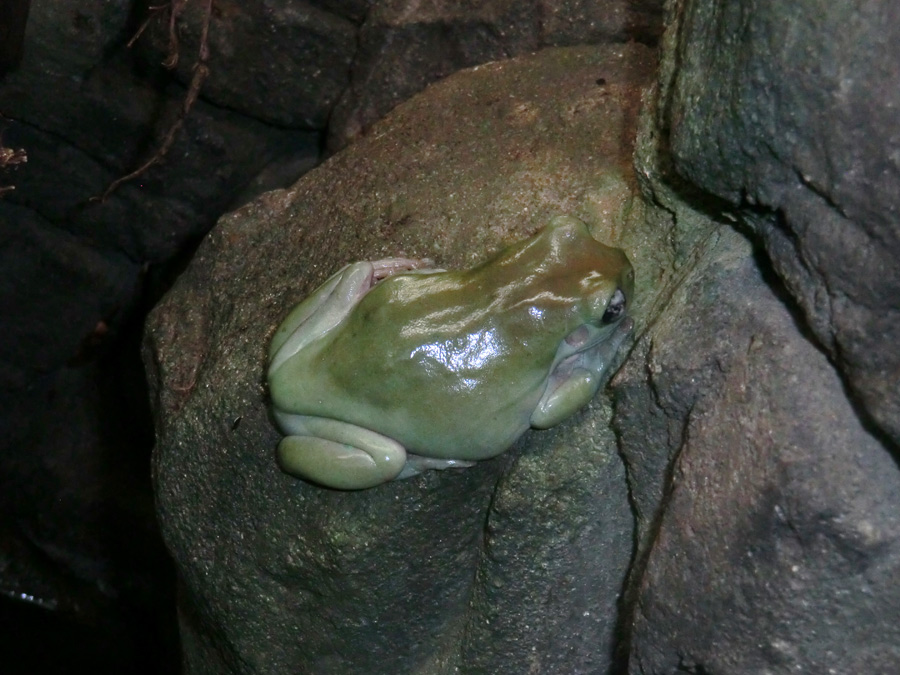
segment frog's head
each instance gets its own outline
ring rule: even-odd
[[[567,262],[560,265],[553,275],[559,285],[572,295],[571,314],[567,319],[572,330],[566,335],[561,351],[582,351],[617,336],[611,348],[617,349],[623,337],[631,330],[632,322],[626,315],[632,299],[634,281],[633,269],[624,252],[600,243],[592,237],[586,223],[571,217],[563,216],[555,219],[545,231],[551,240],[550,247],[559,253],[552,258]]]
[[[622,250],[607,246],[595,240],[585,222],[570,216],[559,216],[537,234],[504,250],[500,255],[482,266],[493,275],[495,288],[502,288],[498,301],[502,311],[495,312],[507,331],[528,347],[534,358],[544,360],[554,368],[563,360],[576,353],[591,351],[608,364],[633,324],[626,316],[633,289],[633,269]]]
[[[557,217],[543,230],[512,253],[511,258],[519,258],[514,266],[526,271],[520,284],[523,292],[517,305],[525,308],[531,323],[529,333],[519,332],[522,342],[529,345],[535,362],[541,362],[546,374],[544,392],[530,418],[531,425],[537,428],[547,428],[559,423],[590,400],[604,380],[624,339],[632,331],[633,321],[626,316],[633,289],[633,270],[624,252],[596,242],[585,223],[572,217]]]
[[[535,277],[534,285],[540,287],[541,292],[532,298],[533,306],[546,313],[543,326],[549,339],[554,340],[553,371],[569,362],[575,367],[574,356],[583,354],[594,362],[594,368],[606,369],[623,341],[632,329],[633,321],[626,316],[633,292],[633,269],[623,251],[596,242],[585,223],[571,216],[559,216],[533,238],[521,252],[532,264],[532,273]]]
[[[564,333],[574,332],[583,325],[591,334],[609,332],[625,320],[633,291],[633,268],[622,250],[602,244],[594,239],[586,223],[572,216],[558,216],[543,230],[530,240],[508,250],[509,254],[499,261],[501,266],[507,266],[519,270],[522,277],[521,286],[530,293],[527,301],[553,316],[552,322],[562,324],[554,327]]]

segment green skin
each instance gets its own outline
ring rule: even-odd
[[[534,237],[515,243],[485,263],[465,271],[420,269],[426,262],[399,259],[354,263],[341,269],[298,306],[294,308],[275,333],[270,347],[268,379],[273,417],[286,436],[277,447],[280,464],[287,473],[336,489],[363,489],[428,469],[465,466],[503,453],[528,427],[549,428],[573,414],[593,397],[618,348],[633,326],[623,310],[632,290],[632,268],[623,252],[595,241],[583,221],[560,216]]]

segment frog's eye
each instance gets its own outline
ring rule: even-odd
[[[616,289],[609,302],[601,319],[601,324],[609,324],[618,320],[625,314],[626,298],[624,292],[620,289]]]

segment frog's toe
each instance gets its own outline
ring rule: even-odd
[[[398,258],[387,258],[371,262],[374,280],[380,280],[393,275],[411,271],[434,271],[434,262],[430,259],[426,258],[422,259]]]
[[[406,451],[400,444],[370,454],[356,447],[325,439],[309,436],[287,436],[279,443],[278,450],[279,463],[284,471],[298,477],[328,487],[345,490],[356,490],[369,488],[394,479],[401,473],[406,462]]]
[[[427,470],[441,470],[453,468],[467,468],[475,465],[474,461],[454,459],[442,459],[426,457],[412,454],[408,454],[406,463],[402,471],[398,474],[397,479],[404,479],[412,477],[421,473]]]

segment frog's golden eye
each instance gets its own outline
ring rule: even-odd
[[[618,287],[611,298],[601,319],[601,324],[609,324],[618,320],[624,315],[626,306],[626,298],[624,292]]]

